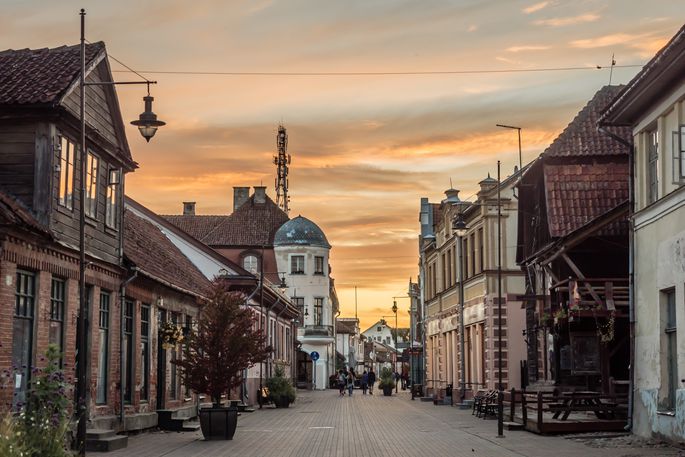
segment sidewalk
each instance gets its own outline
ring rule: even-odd
[[[112,457],[151,457],[155,456],[180,457],[257,456],[262,457],[313,456],[360,457],[415,457],[472,456],[491,457],[495,456],[516,457],[596,457],[685,456],[675,449],[633,448],[596,448],[562,437],[539,436],[525,431],[505,431],[505,438],[496,438],[496,421],[475,418],[470,412],[447,406],[436,406],[431,403],[410,400],[409,394],[405,392],[393,397],[365,396],[356,390],[352,397],[338,397],[337,390],[312,392],[300,392],[296,403],[287,409],[266,409],[241,415],[234,441],[204,442],[200,432],[156,432],[129,437],[129,448],[107,454]]]

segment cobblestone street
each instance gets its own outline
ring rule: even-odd
[[[407,393],[400,392],[399,397],[365,396],[356,391],[352,397],[339,398],[336,391],[318,391],[314,392],[300,392],[296,403],[288,409],[266,409],[241,415],[234,440],[222,442],[204,442],[200,432],[158,432],[130,437],[128,448],[107,454],[112,457],[159,456],[175,457],[252,456],[334,456],[338,457],[463,456],[595,457],[684,456],[683,452],[669,447],[641,446],[639,440],[622,438],[613,440],[589,440],[590,446],[576,439],[536,435],[525,431],[505,431],[505,438],[496,438],[496,421],[477,419],[469,412],[410,399]]]

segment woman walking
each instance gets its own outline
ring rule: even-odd
[[[347,377],[344,370],[340,368],[338,375],[338,380],[339,396],[344,396],[345,392],[345,388],[347,380]]]
[[[368,387],[368,373],[365,369],[364,371],[361,378],[361,388],[364,395],[368,394],[367,393]]]
[[[352,396],[353,392],[355,377],[353,370],[350,368],[347,379],[347,385],[349,396]]]

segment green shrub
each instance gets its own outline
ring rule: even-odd
[[[290,379],[286,377],[282,365],[276,364],[274,376],[266,380],[266,386],[272,399],[275,398],[279,398],[282,396],[287,396],[290,402],[294,401],[296,397],[296,391],[292,384]]]
[[[23,457],[31,455],[28,448],[25,443],[21,428],[18,425],[10,413],[7,413],[0,422],[0,456],[7,457]]]
[[[391,368],[387,367],[383,367],[381,370],[380,375],[379,388],[383,389],[383,388],[387,387],[394,388],[395,386],[395,379],[394,374]]]

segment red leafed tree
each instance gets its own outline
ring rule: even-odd
[[[178,365],[185,384],[197,392],[210,394],[214,406],[220,406],[220,396],[243,382],[243,370],[265,360],[271,351],[260,332],[254,328],[254,316],[245,306],[245,298],[243,294],[229,291],[227,285],[220,280],[214,280],[209,301],[203,308],[197,323],[197,329],[191,332],[183,351],[183,359],[171,362]]]

